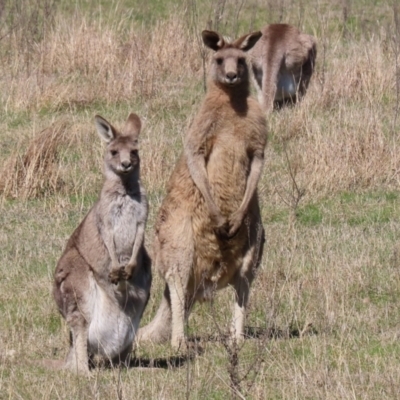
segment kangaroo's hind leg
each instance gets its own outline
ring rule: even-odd
[[[87,325],[82,315],[74,317],[72,322],[68,321],[70,323],[72,335],[72,341],[68,355],[66,360],[65,367],[73,371],[87,375],[89,375],[88,341],[88,330]]]
[[[261,261],[263,251],[264,239],[264,230],[260,222],[254,229],[255,231],[250,234],[253,238],[250,243],[252,243],[243,258],[243,264],[241,270],[239,270],[234,279],[233,285],[235,292],[235,299],[232,323],[231,324],[231,338],[239,342],[244,339],[244,328],[246,312],[250,291],[250,287],[254,278]]]
[[[194,259],[194,248],[191,219],[187,218],[181,222],[179,231],[175,231],[175,237],[166,245],[162,248],[160,256],[160,262],[164,264],[162,268],[166,269],[165,279],[169,289],[171,309],[172,313],[172,324],[171,345],[176,349],[180,347],[185,340],[184,324],[185,320],[188,294],[187,292],[189,279],[192,272]]]

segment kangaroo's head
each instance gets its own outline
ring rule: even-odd
[[[249,80],[249,73],[246,61],[246,52],[253,47],[263,34],[259,31],[255,32],[243,36],[231,43],[226,41],[219,33],[213,31],[205,30],[202,33],[203,42],[206,46],[215,51],[212,61],[210,74],[214,81],[228,87],[234,87],[243,84],[248,84]]]
[[[122,133],[115,128],[107,121],[99,115],[95,115],[95,124],[99,135],[107,144],[104,160],[105,162],[106,173],[111,172],[121,177],[126,177],[132,174],[139,166],[140,161],[138,151],[138,137],[140,133],[141,126],[141,122],[137,114],[131,113],[126,122]]]

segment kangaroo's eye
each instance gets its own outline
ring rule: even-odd
[[[137,156],[138,154],[138,150],[133,150],[130,152],[131,156]]]
[[[111,150],[110,152],[112,156],[116,156],[118,153],[119,152],[115,150]]]
[[[216,61],[218,65],[222,65],[223,61],[223,59],[221,58],[217,58]]]
[[[239,58],[238,60],[238,64],[241,65],[245,65],[245,58]]]

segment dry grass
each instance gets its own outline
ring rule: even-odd
[[[7,79],[3,79],[0,86],[3,98],[12,110],[48,108],[55,111],[73,105],[82,106],[100,102],[107,104],[130,100],[137,97],[144,99],[153,98],[166,91],[172,94],[179,89],[179,81],[199,71],[201,62],[195,50],[197,45],[187,35],[185,23],[181,15],[166,21],[159,21],[150,32],[133,26],[128,30],[123,30],[116,25],[110,25],[98,20],[90,20],[86,17],[67,19],[60,15],[53,28],[47,30],[45,38],[29,50],[29,64],[26,63],[24,52],[18,52],[8,65],[4,66]],[[10,36],[11,47],[16,48],[20,46],[19,36]],[[25,80],[25,84],[21,86],[21,80]]]
[[[31,140],[28,147],[22,156],[17,153],[11,155],[5,162],[0,173],[0,194],[6,198],[17,198],[25,200],[27,199],[41,197],[45,194],[53,194],[60,189],[62,182],[60,178],[60,152],[63,146],[67,145],[66,134],[69,127],[66,122],[61,122],[50,127],[42,131]]]
[[[304,188],[308,200],[317,200],[333,194],[351,190],[375,190],[383,187],[394,190],[399,186],[400,160],[398,156],[399,148],[396,132],[392,130],[393,113],[395,67],[392,53],[383,45],[385,38],[374,38],[343,46],[338,45],[332,49],[329,68],[324,74],[325,83],[321,83],[321,71],[313,80],[311,89],[301,106],[289,110],[285,110],[271,119],[270,125],[276,147],[271,156],[267,169],[278,171],[273,178],[277,189],[290,186],[292,178],[289,173],[282,174],[282,168],[289,171],[287,158],[275,152],[285,148],[289,156],[289,162],[296,172],[296,180],[299,186]],[[277,162],[281,164],[281,168],[276,168]]]
[[[399,265],[399,145],[398,92],[399,38],[391,7],[387,3],[307,1],[301,3],[245,1],[220,1],[199,7],[198,2],[185,2],[183,8],[174,8],[169,18],[156,18],[152,25],[130,20],[132,9],[124,2],[101,11],[93,4],[87,13],[77,6],[72,13],[64,12],[49,1],[29,3],[14,19],[14,29],[0,11],[0,146],[4,149],[0,164],[0,188],[2,199],[0,221],[0,398],[195,398],[312,399],[395,399],[400,391],[400,349],[398,335],[400,282]],[[164,194],[166,183],[182,146],[182,139],[203,95],[202,54],[198,46],[198,30],[218,24],[225,35],[274,21],[292,22],[318,37],[317,71],[305,100],[295,107],[274,113],[268,121],[270,133],[265,169],[259,188],[267,240],[262,266],[253,288],[247,325],[252,337],[234,354],[222,343],[216,323],[223,333],[228,329],[231,313],[231,291],[220,292],[214,303],[196,307],[189,322],[190,335],[199,336],[205,352],[177,367],[177,354],[168,346],[144,346],[136,352],[144,367],[125,371],[97,369],[92,380],[38,368],[40,359],[64,357],[67,346],[67,332],[51,298],[52,271],[69,235],[94,202],[101,185],[102,149],[91,120],[96,112],[121,125],[130,111],[138,112],[144,123],[141,139],[142,177],[151,202],[146,242],[151,249],[154,218]],[[149,321],[157,308],[163,284],[155,274],[151,297],[142,322]],[[146,368],[151,362],[160,368]],[[16,6],[6,2],[6,10]]]

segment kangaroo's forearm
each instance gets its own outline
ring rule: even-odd
[[[136,264],[137,257],[140,250],[142,246],[144,241],[145,225],[144,223],[139,223],[141,224],[138,224],[136,235],[133,248],[131,257],[129,261],[129,265],[132,265]]]
[[[217,215],[221,213],[212,196],[209,181],[207,175],[205,159],[206,157],[206,139],[211,133],[212,127],[209,123],[205,123],[201,120],[193,123],[193,128],[186,137],[184,149],[190,174],[195,184],[201,193],[202,194],[211,215]]]
[[[110,231],[106,228],[102,233],[103,240],[106,247],[110,256],[112,266],[115,266],[119,264],[117,255],[116,254],[115,244],[113,238],[112,234],[107,231]]]
[[[196,156],[192,156],[188,164],[189,169],[192,179],[204,198],[210,213],[214,214],[218,214],[220,211],[213,198],[211,192],[211,190],[207,176],[204,157],[198,155]]]
[[[250,171],[247,182],[245,193],[241,204],[238,211],[244,214],[246,212],[250,202],[256,190],[257,186],[261,173],[264,161],[263,155],[255,155],[251,163]]]

